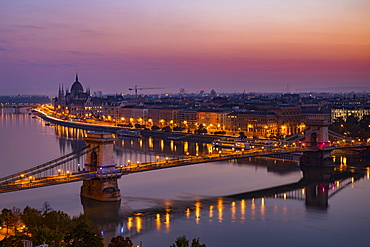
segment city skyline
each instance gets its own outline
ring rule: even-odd
[[[236,92],[283,92],[326,91],[333,92],[370,90],[370,4],[364,0],[320,1],[277,1],[273,0],[253,1],[204,1],[176,2],[164,0],[155,2],[145,1],[126,2],[120,1],[31,1],[4,1],[0,3],[0,95],[35,94],[55,95],[60,84],[69,89],[78,70],[81,83],[92,90],[107,93],[133,93],[127,89],[137,85],[143,87],[165,87],[160,90],[140,91],[144,93],[177,93],[182,88],[191,93],[202,90],[231,93]]]

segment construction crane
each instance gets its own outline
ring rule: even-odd
[[[146,88],[141,88],[137,87],[137,86],[136,84],[134,88],[129,88],[130,91],[134,90],[135,92],[135,96],[136,100],[138,98],[137,91],[139,90],[154,89],[164,89],[164,87],[160,87]]]

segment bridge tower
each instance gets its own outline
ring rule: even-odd
[[[309,147],[321,149],[329,146],[329,140],[328,127],[330,123],[326,120],[322,119],[310,119],[306,122],[306,126],[310,129],[308,131],[317,130],[305,137],[305,145]]]
[[[99,148],[91,152],[86,155],[86,160],[85,169],[90,172],[97,172],[102,174],[112,172],[116,169],[115,168],[113,150],[113,139],[111,134],[99,132],[88,132],[86,137],[84,138],[87,144],[90,145],[90,148],[98,147]],[[88,180],[84,180],[81,189],[81,196],[101,201],[118,201],[121,199],[120,192],[118,185],[117,178],[105,179],[101,177]]]
[[[332,160],[330,154],[331,150],[327,148],[331,147],[330,146],[328,129],[329,123],[326,119],[308,119],[305,126],[309,127],[309,132],[316,130],[309,135],[305,136],[305,146],[314,149],[309,152],[305,152],[301,159],[301,164],[315,166],[328,166],[332,165]]]

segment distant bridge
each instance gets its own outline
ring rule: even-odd
[[[36,108],[40,106],[42,104],[36,103],[0,103],[0,107],[5,108],[13,108],[15,109],[15,113],[20,113],[20,109],[23,108]]]

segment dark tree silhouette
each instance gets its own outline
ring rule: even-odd
[[[132,242],[129,237],[123,238],[125,237],[119,236],[112,238],[110,243],[109,243],[108,247],[132,247],[134,246]]]
[[[178,237],[175,242],[175,243],[170,246],[171,247],[206,247],[206,245],[205,244],[201,244],[199,238],[194,238],[191,245],[189,245],[189,241],[185,235]]]

